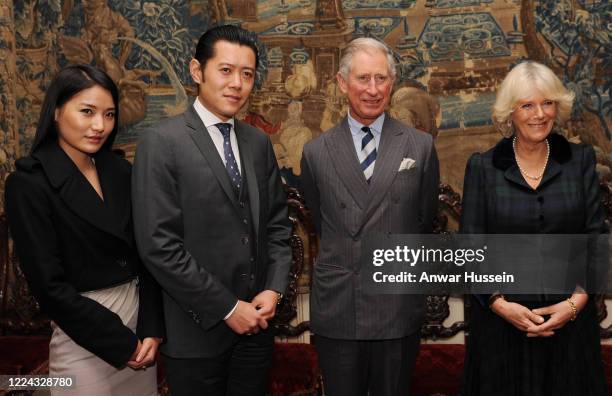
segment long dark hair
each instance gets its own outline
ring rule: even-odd
[[[55,112],[57,108],[61,107],[74,96],[80,92],[95,86],[100,86],[110,92],[115,106],[115,123],[111,133],[105,142],[101,149],[110,149],[117,134],[119,122],[118,116],[119,112],[119,95],[117,87],[110,77],[103,71],[95,67],[88,65],[73,65],[64,68],[58,73],[48,88],[43,102],[36,132],[30,153],[30,155],[50,141],[55,141],[58,137],[55,120]]]

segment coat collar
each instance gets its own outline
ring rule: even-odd
[[[131,234],[127,231],[130,226],[130,199],[129,166],[125,164],[110,150],[101,150],[94,155],[98,176],[104,196],[104,202],[98,195],[74,163],[56,142],[49,142],[36,151],[29,159],[24,161],[21,166],[33,166],[39,163],[52,188],[58,191],[61,198],[69,209],[92,225],[127,242],[132,243]]]
[[[492,162],[495,167],[503,171],[507,179],[530,189],[531,188],[525,181],[518,168],[514,153],[512,142],[513,137],[503,139],[493,148],[492,158]],[[547,137],[550,147],[550,154],[548,163],[539,188],[562,172],[562,165],[571,160],[572,154],[570,144],[563,136],[556,133],[552,133]]]
[[[504,171],[516,164],[512,142],[513,137],[501,139],[494,148],[492,157],[493,165],[499,169]],[[568,162],[571,158],[571,148],[569,143],[563,136],[556,133],[551,133],[547,138],[550,145],[550,155],[549,159],[553,160],[560,164]]]

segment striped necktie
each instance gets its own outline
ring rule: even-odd
[[[369,183],[372,176],[374,170],[377,153],[376,148],[376,143],[374,137],[370,128],[364,125],[361,130],[366,134],[362,139],[362,147],[361,149],[364,160],[361,163],[361,168],[364,173],[367,182]]]
[[[215,124],[223,136],[224,140],[223,145],[226,169],[234,187],[235,187],[236,191],[240,191],[241,177],[236,160],[233,153],[230,141],[230,133],[232,125],[229,123],[219,123]]]

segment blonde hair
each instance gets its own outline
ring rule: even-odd
[[[518,102],[527,99],[534,94],[534,91],[538,91],[546,98],[553,101],[557,104],[557,116],[556,121],[559,125],[569,119],[575,94],[566,88],[550,68],[537,62],[527,61],[517,65],[507,74],[497,92],[496,100],[492,108],[492,118],[496,127],[505,137],[512,133],[512,127],[509,121],[512,113],[515,109]]]
[[[394,58],[390,48],[384,43],[373,38],[365,37],[352,40],[345,49],[342,57],[339,63],[339,72],[345,80],[347,79],[352,65],[352,59],[355,53],[362,52],[370,53],[373,51],[379,51],[386,55],[390,74],[392,78],[396,78],[396,66]]]

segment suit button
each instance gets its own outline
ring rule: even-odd
[[[245,202],[241,202],[243,201],[239,202],[239,206],[242,208],[246,207],[245,206]]]
[[[341,204],[340,202],[340,206],[343,210],[344,209],[346,208],[346,204],[342,202]]]
[[[355,236],[351,239],[354,239],[352,240],[356,242],[359,241],[359,237]]]
[[[242,220],[243,222],[243,224],[247,225],[248,224],[248,220],[246,218]]]
[[[198,324],[200,323],[200,319],[198,314],[191,310],[186,311],[189,313],[194,321],[195,322]]]
[[[254,280],[255,279],[255,275],[253,274],[251,274],[250,277],[251,280]]]
[[[254,257],[250,257],[249,261],[251,262],[249,263],[254,263],[255,262],[255,258]]]
[[[241,239],[242,244],[244,245],[248,245],[249,241],[249,240],[248,236],[243,236]]]
[[[241,276],[239,277],[247,278],[248,276],[248,274],[244,273],[243,273],[239,275]]]
[[[544,199],[542,196],[538,196],[537,199],[537,200],[539,203],[543,203]]]
[[[116,262],[119,266],[123,268],[127,266],[127,261],[123,258],[119,258],[121,259],[117,259]]]

